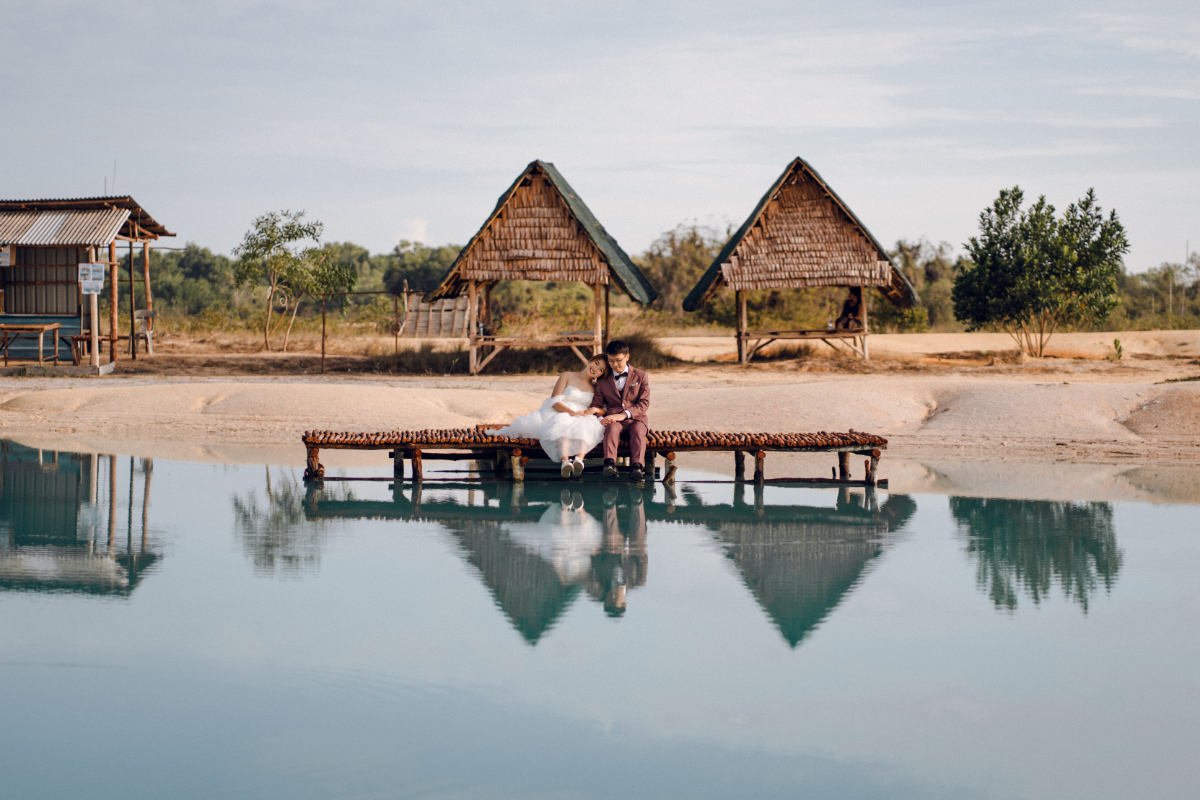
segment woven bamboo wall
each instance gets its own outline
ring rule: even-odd
[[[794,169],[730,258],[721,268],[726,285],[736,290],[771,288],[861,285],[866,286],[885,286],[891,282],[891,265],[880,258],[874,245],[817,182],[802,169]]]
[[[524,180],[484,233],[473,243],[462,264],[462,278],[487,281],[498,280],[578,281],[592,284],[609,282],[607,263],[597,248],[580,227],[564,201],[545,176],[534,174]]]
[[[432,303],[422,302],[424,293],[414,293],[409,295],[404,327],[401,334],[401,338],[461,338],[467,336],[468,298],[464,296],[439,300]]]

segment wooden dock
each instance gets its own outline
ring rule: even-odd
[[[406,460],[411,466],[411,479],[422,481],[424,461],[477,461],[481,470],[489,470],[498,478],[523,483],[528,471],[557,473],[559,465],[548,459],[537,440],[503,437],[493,432],[499,425],[482,425],[475,428],[407,430],[372,432],[307,431],[302,438],[308,453],[304,481],[321,481],[326,475],[319,458],[321,449],[388,450],[393,462],[395,479],[404,480]],[[765,465],[766,453],[829,453],[837,455],[837,466],[831,477],[773,479],[791,482],[851,486],[876,486],[878,462],[888,442],[884,437],[859,431],[802,433],[734,433],[703,431],[652,431],[648,433],[645,472],[652,482],[658,475],[656,461],[661,457],[665,463],[660,480],[669,484],[674,483],[678,452],[731,452],[734,456],[735,480],[746,480],[746,456],[754,458],[754,483],[766,484]],[[865,456],[863,480],[850,479],[850,455]],[[589,468],[599,466],[601,451],[599,445],[584,461]],[[629,459],[628,445],[622,441],[618,464]],[[627,472],[627,463],[618,467]]]

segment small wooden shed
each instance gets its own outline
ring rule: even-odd
[[[867,345],[868,324],[866,287],[876,287],[887,300],[903,308],[920,303],[915,290],[878,241],[812,167],[802,159],[796,157],[773,184],[683,302],[683,309],[692,312],[711,300],[724,285],[736,292],[738,360],[745,365],[761,347],[781,339],[811,339],[845,343],[864,359],[870,355]],[[849,324],[817,330],[747,330],[746,291],[755,289],[813,287],[849,287],[851,295],[857,299],[857,314],[849,315]]]
[[[58,357],[71,357],[71,340],[90,330],[94,322],[88,318],[88,304],[82,301],[78,281],[79,263],[104,263],[110,301],[109,343],[112,362],[116,360],[116,341],[133,337],[132,320],[130,334],[120,336],[117,323],[118,283],[111,278],[118,260],[117,243],[128,242],[131,272],[128,281],[132,309],[137,309],[133,270],[135,242],[141,245],[142,257],[143,309],[153,310],[149,268],[149,242],[174,235],[156,221],[130,196],[67,199],[0,200],[0,326],[27,328],[57,326]],[[22,359],[36,359],[37,342],[26,340],[10,342],[11,356]]]
[[[581,346],[599,354],[608,338],[610,290],[613,285],[637,303],[645,305],[657,298],[656,291],[552,164],[538,160],[530,163],[499,199],[494,210],[458,256],[440,285],[423,300],[428,303],[465,294],[468,300],[469,365],[471,374],[477,374],[506,347],[569,347],[586,362]],[[592,330],[567,332],[543,339],[494,335],[491,299],[492,288],[501,280],[580,281],[592,288],[594,301],[594,324]]]

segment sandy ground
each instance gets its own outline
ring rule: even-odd
[[[653,373],[652,425],[661,429],[800,431],[860,429],[885,435],[890,443],[881,471],[900,490],[995,494],[998,476],[1027,496],[1057,492],[1075,499],[1110,495],[1200,501],[1200,380],[1200,333],[1189,331],[1126,335],[1126,359],[1052,358],[1019,362],[979,355],[995,345],[986,334],[929,334],[906,337],[871,337],[877,357],[868,364],[848,359],[814,359],[750,365],[694,364]],[[304,375],[287,361],[289,375],[273,377],[230,367],[230,356],[164,355],[138,360],[138,369],[99,379],[0,378],[0,436],[48,449],[122,453],[189,460],[303,464],[302,431],[314,428],[356,430],[471,426],[483,422],[504,422],[539,405],[552,383],[548,376],[393,377],[358,374]],[[768,475],[826,475],[833,460],[769,456]],[[323,453],[326,466],[385,463],[384,453]],[[728,456],[690,457],[695,468],[729,472]],[[1107,335],[1077,335],[1062,348],[1100,347]],[[259,365],[285,366],[278,356],[259,356]],[[924,360],[937,352],[953,356]]]

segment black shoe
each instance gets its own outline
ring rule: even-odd
[[[615,464],[611,464],[605,463],[603,470],[603,477],[608,478],[615,477],[617,474],[617,470]]]
[[[644,473],[641,465],[634,465],[631,470],[630,475],[631,482],[640,482],[644,480]]]

